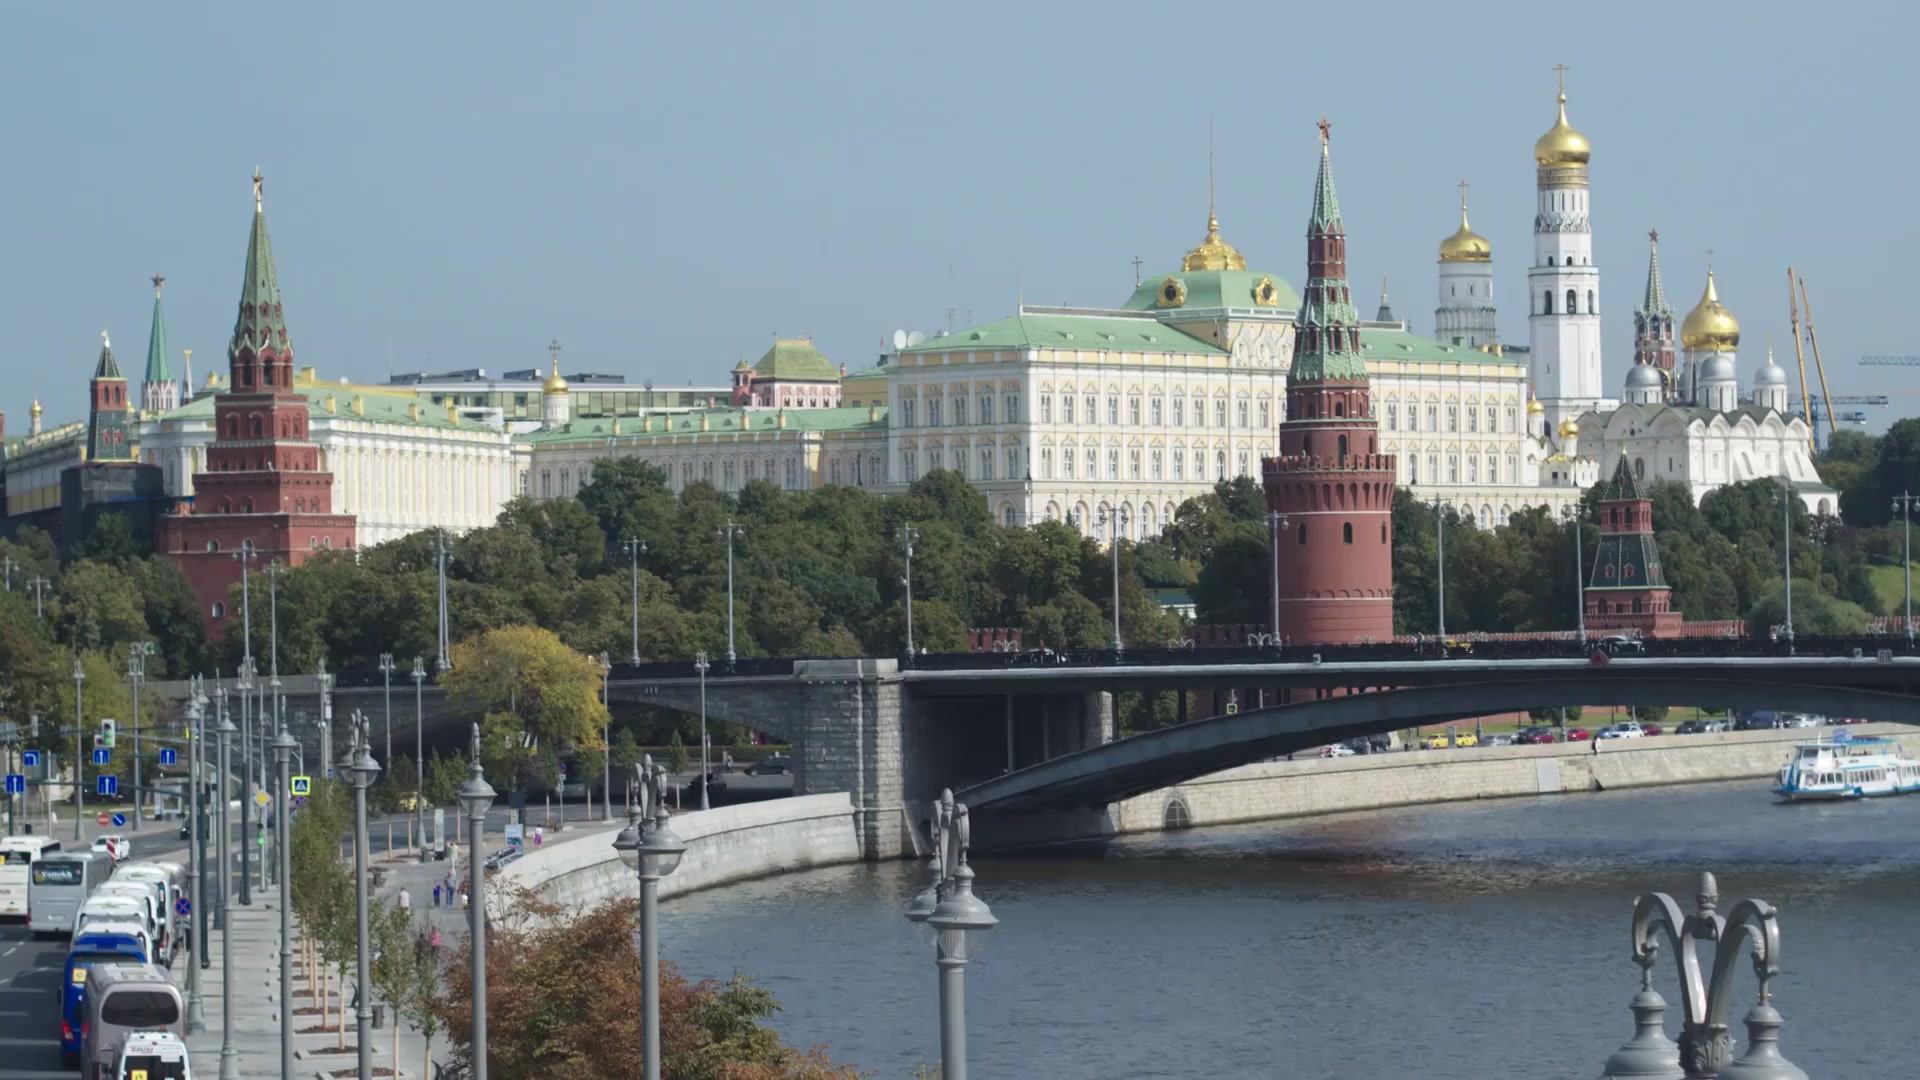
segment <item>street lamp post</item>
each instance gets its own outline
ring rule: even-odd
[[[379,658],[378,669],[383,675],[383,682],[385,717],[385,758],[383,763],[389,770],[392,766],[392,724],[391,679],[396,669],[392,652],[383,652]]]
[[[1579,503],[1572,503],[1563,508],[1563,518],[1571,523],[1576,547],[1576,612],[1578,631],[1578,640],[1584,648],[1587,638],[1584,616],[1584,597],[1585,575],[1583,547],[1583,528],[1584,520]]]
[[[1444,538],[1446,505],[1437,500],[1434,504],[1436,516],[1436,533],[1437,543],[1436,554],[1437,576],[1437,634],[1443,656],[1446,649],[1445,607],[1446,590],[1445,583]]]
[[[701,740],[700,756],[701,766],[700,795],[700,809],[705,810],[710,809],[708,788],[710,783],[708,741],[709,743],[706,701],[706,679],[710,664],[708,654],[702,649],[696,656],[695,667],[700,679],[700,706]]]
[[[1795,638],[1791,589],[1792,582],[1791,559],[1791,510],[1794,497],[1790,484],[1783,480],[1782,485],[1783,527],[1783,567],[1785,618],[1784,636],[1788,647],[1789,655],[1793,655]]]
[[[1124,508],[1111,511],[1103,505],[1097,523],[1106,529],[1110,549],[1112,569],[1112,637],[1111,648],[1117,656],[1123,654],[1125,648],[1121,630],[1120,596],[1118,558],[1120,533],[1128,525],[1128,516]]]
[[[219,802],[219,842],[217,851],[223,914],[221,920],[222,944],[222,1043],[220,1053],[219,1080],[239,1080],[236,1049],[233,1044],[233,962],[234,944],[231,932],[231,918],[225,899],[231,876],[231,865],[228,851],[229,821],[227,788],[230,774],[230,738],[237,730],[229,718],[223,716],[217,732],[219,738],[216,789]]]
[[[450,642],[449,606],[447,580],[447,559],[450,553],[445,534],[441,531],[436,533],[434,541],[438,575],[438,601],[439,607],[437,637],[438,643],[437,670],[444,671],[451,667],[449,652]]]
[[[481,744],[480,729],[477,723],[471,728],[469,776],[458,789],[460,802],[467,812],[469,827],[470,906],[471,1014],[472,1080],[487,1080],[486,995],[486,936],[484,855],[480,839],[484,832],[485,816],[497,793],[484,779],[480,756]]]
[[[357,1063],[359,1080],[370,1080],[372,1073],[371,1057],[372,991],[370,980],[371,945],[369,939],[369,886],[367,810],[367,792],[381,769],[367,750],[367,734],[364,719],[357,710],[353,717],[353,735],[348,756],[342,764],[354,789],[354,831],[357,992]]]
[[[630,556],[631,630],[631,649],[630,662],[637,666],[642,662],[638,645],[638,556],[646,552],[647,548],[645,543],[636,538],[629,538],[623,541],[623,546]]]
[[[967,1060],[964,971],[969,957],[969,934],[991,930],[997,923],[987,904],[972,893],[974,874],[967,861],[970,844],[970,829],[967,806],[955,802],[951,790],[944,790],[935,806],[933,844],[936,881],[913,901],[905,914],[910,921],[929,927],[936,937],[940,1009],[941,1074],[944,1080],[967,1080]]]
[[[607,714],[607,722],[603,723],[602,744],[603,772],[603,820],[611,822],[611,782],[610,765],[611,761],[609,687],[611,663],[608,653],[603,651],[599,656],[599,665],[602,673],[601,700],[603,712]],[[588,809],[590,818],[590,791]]]
[[[734,542],[737,535],[744,530],[745,526],[729,521],[718,530],[725,539],[727,555],[727,660],[730,668],[736,659],[734,624]]]
[[[1633,957],[1641,970],[1641,988],[1631,1007],[1636,1019],[1636,1035],[1607,1061],[1601,1080],[1714,1080],[1806,1080],[1807,1074],[1782,1056],[1779,1045],[1780,1014],[1771,1003],[1771,981],[1780,976],[1780,935],[1776,909],[1766,901],[1749,899],[1735,904],[1727,916],[1718,915],[1719,895],[1713,874],[1700,875],[1695,914],[1685,915],[1671,896],[1660,892],[1637,897],[1632,916]],[[1666,1039],[1662,1022],[1666,1002],[1651,988],[1652,969],[1663,947],[1670,949],[1679,974],[1683,1020],[1678,1044]],[[1749,961],[1759,981],[1759,1001],[1744,1017],[1749,1037],[1746,1052],[1736,1061],[1728,1022],[1735,970]],[[1710,975],[1702,971],[1697,949],[1701,941],[1714,943]]]
[[[141,726],[140,697],[141,685],[145,675],[145,659],[155,651],[155,643],[148,641],[133,643],[129,648],[128,673],[132,686],[131,718],[132,722],[132,776],[134,792],[133,805],[133,830],[138,833],[143,823],[142,805],[143,793],[141,759]]]
[[[201,818],[203,812],[201,750],[205,734],[205,698],[202,677],[191,676],[186,714],[189,757],[189,875],[193,922],[190,928],[193,955],[189,957],[187,1026],[189,1033],[205,1032],[204,1002],[200,985],[200,971],[205,965],[207,947],[205,909],[208,898],[202,846],[206,835]]]
[[[46,577],[34,577],[26,583],[28,588],[34,592],[35,596],[36,619],[44,619],[44,598],[46,590],[51,587],[51,582]]]
[[[279,727],[273,746],[277,769],[275,798],[276,842],[278,861],[280,924],[280,964],[279,971],[281,1076],[293,1077],[291,982],[293,955],[291,945],[291,894],[288,815],[290,782],[290,759],[298,744],[289,734],[283,722]]]
[[[252,770],[247,760],[247,751],[250,741],[249,733],[252,721],[249,706],[250,693],[257,687],[254,664],[251,655],[242,658],[239,675],[235,684],[240,693],[241,713],[240,736],[240,769],[243,780],[239,800],[240,834],[239,838],[241,867],[239,890],[239,903],[244,906],[251,905],[251,861],[246,842],[250,834],[250,789]]]
[[[415,727],[416,731],[416,763],[415,834],[418,840],[420,861],[425,862],[429,858],[424,829],[424,795],[423,730],[424,724],[423,701],[423,686],[426,675],[422,657],[416,655],[410,674],[416,689]]]
[[[902,525],[900,531],[900,538],[903,544],[905,569],[903,581],[905,601],[906,631],[906,648],[909,666],[915,654],[914,637],[912,567],[915,544],[921,537],[921,530],[909,525]]]
[[[83,685],[86,678],[81,658],[76,654],[73,662],[72,675],[75,685],[75,705],[74,812],[74,838],[77,846],[82,838],[81,820],[84,815],[84,766],[87,760],[83,750]]]
[[[640,886],[640,962],[642,967],[643,1043],[643,1080],[660,1080],[661,1054],[659,1031],[658,887],[660,880],[674,872],[688,847],[671,829],[664,797],[664,770],[656,770],[649,754],[639,768],[641,800],[634,817],[613,842],[623,861],[638,874]]]
[[[1903,535],[1904,621],[1905,635],[1910,650],[1914,647],[1915,637],[1912,606],[1913,588],[1911,565],[1911,511],[1920,500],[1920,496],[1905,491],[1893,499],[1892,506],[1901,513],[1903,521]]]
[[[1278,576],[1280,532],[1290,524],[1288,518],[1276,511],[1270,511],[1267,516],[1270,530],[1270,555],[1269,566],[1270,588],[1270,619],[1269,630],[1277,647],[1280,634],[1280,592]]]

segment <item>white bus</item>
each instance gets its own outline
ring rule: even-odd
[[[24,835],[0,838],[0,917],[25,919],[29,909],[30,867],[44,855],[62,851],[60,843],[51,837],[40,835]]]

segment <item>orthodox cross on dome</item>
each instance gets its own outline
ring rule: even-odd
[[[151,279],[155,289],[156,297],[159,297],[164,281],[166,280],[164,276],[155,274]]]
[[[550,356],[557,370],[557,361],[562,347],[556,338],[551,341],[549,347]]]
[[[1562,64],[1555,64],[1552,70],[1556,72],[1559,94],[1564,98],[1564,78],[1566,72],[1572,70],[1568,65]]]
[[[1705,254],[1710,274],[1712,271],[1713,260],[1716,253],[1715,249],[1710,248],[1705,250]]]
[[[1213,118],[1210,114],[1208,132],[1208,180],[1209,214],[1210,223],[1214,218],[1216,206],[1215,201],[1215,154]]]
[[[1470,183],[1463,178],[1457,185],[1460,192],[1461,204],[1461,208],[1463,212],[1467,209],[1467,196]]]
[[[1136,255],[1132,260],[1132,264],[1135,272],[1135,281],[1136,287],[1141,283],[1141,270],[1143,262],[1142,258]]]
[[[256,201],[256,212],[261,211],[263,203],[263,177],[260,169],[257,165],[252,176],[253,193]]]

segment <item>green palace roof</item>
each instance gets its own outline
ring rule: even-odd
[[[776,339],[775,344],[751,367],[755,374],[764,378],[806,381],[833,381],[841,378],[838,370],[808,339]]]
[[[819,432],[823,433],[884,432],[888,424],[886,407],[808,409],[714,409],[680,413],[577,420],[556,429],[531,432],[517,437],[515,441],[535,445],[597,439],[652,439],[737,433],[762,434]],[[647,419],[652,419],[651,430],[642,430]],[[780,426],[780,417],[785,416],[785,427]]]
[[[319,383],[296,383],[294,390],[306,398],[313,419],[355,421],[411,427],[485,431],[498,431],[489,425],[464,418],[449,422],[444,406],[423,403],[413,395],[346,385]],[[214,417],[217,394],[202,394],[189,403],[158,416],[159,421],[204,420],[210,424]],[[363,412],[356,412],[352,406],[356,398],[362,402]],[[334,400],[334,408],[330,413],[326,407],[328,397]],[[417,406],[417,417],[409,406]]]
[[[1238,270],[1195,270],[1153,275],[1143,279],[1123,306],[1127,310],[1152,311],[1173,311],[1203,309],[1272,307],[1279,314],[1290,314],[1300,307],[1300,296],[1290,284],[1280,276],[1258,271]],[[1164,291],[1170,279],[1180,284],[1178,303],[1168,301]]]
[[[1022,312],[997,321],[936,337],[901,350],[901,355],[933,354],[958,351],[1040,348],[1127,352],[1168,352],[1224,355],[1224,349],[1155,320],[1113,316],[1066,314],[1037,314]]]
[[[1490,364],[1518,367],[1524,365],[1524,361],[1514,357],[1497,355],[1469,347],[1444,344],[1406,331],[1362,326],[1360,333],[1362,350],[1365,359],[1371,361],[1423,364],[1455,364],[1459,363]]]

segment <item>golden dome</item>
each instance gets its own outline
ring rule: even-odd
[[[1568,418],[1562,422],[1558,429],[1559,435],[1563,438],[1577,437],[1579,433],[1579,428],[1576,422],[1572,418]]]
[[[37,397],[32,401],[31,414],[36,417],[42,415],[43,411],[42,406]]]
[[[1534,152],[1537,165],[1542,168],[1585,166],[1589,162],[1591,147],[1586,137],[1572,127],[1566,117],[1566,98],[1563,92],[1559,97],[1559,114],[1556,124],[1535,143]]]
[[[543,394],[567,393],[569,389],[569,383],[560,375],[557,365],[557,355],[554,355],[551,373],[544,382],[542,389]]]
[[[1527,411],[1529,415],[1540,415],[1545,413],[1545,406],[1536,398],[1531,398],[1527,405]]]
[[[1220,237],[1217,217],[1210,211],[1206,236],[1201,244],[1188,252],[1183,261],[1183,271],[1215,270],[1246,270],[1246,263],[1243,256],[1233,247]]]
[[[1740,324],[1731,312],[1720,303],[1713,275],[1709,270],[1706,287],[1701,300],[1686,317],[1681,328],[1682,343],[1686,350],[1712,352],[1733,352],[1741,339]]]
[[[1461,211],[1461,222],[1457,231],[1441,242],[1439,249],[1439,257],[1441,262],[1490,262],[1491,251],[1489,242],[1470,228],[1464,204]]]

